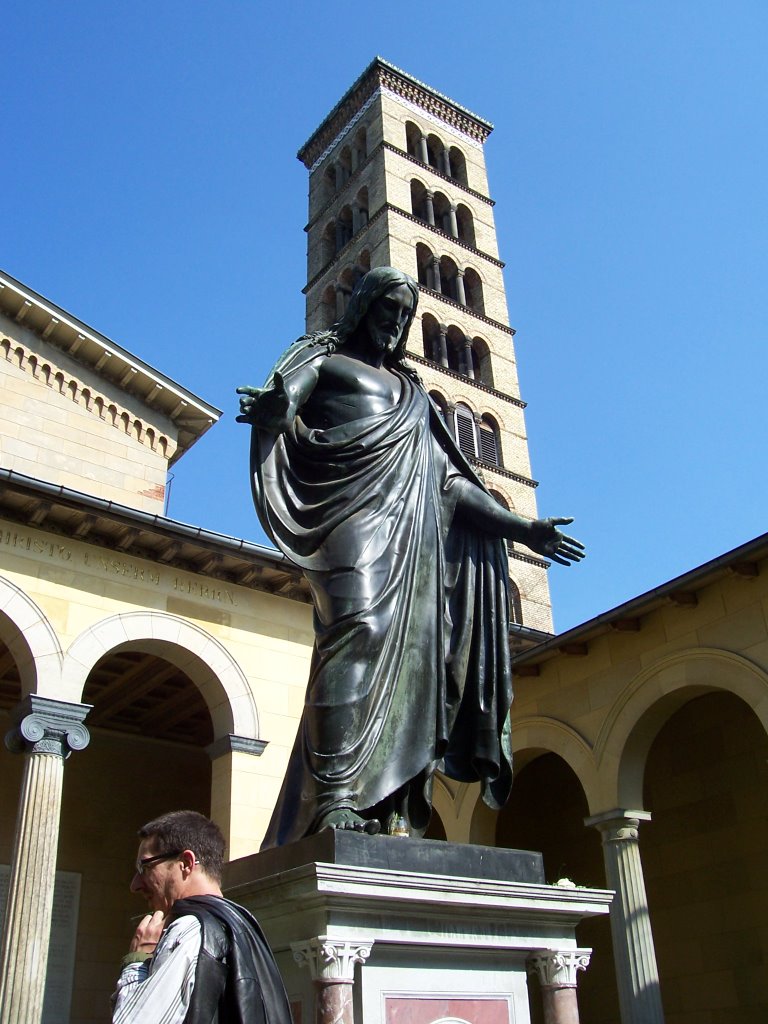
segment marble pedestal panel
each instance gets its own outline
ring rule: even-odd
[[[328,1024],[332,1021],[360,1024],[432,1024],[437,1021],[455,1024],[530,1024],[526,976],[532,956],[576,952],[575,926],[585,917],[609,913],[610,891],[544,885],[541,857],[538,853],[327,830],[297,843],[231,862],[225,878],[226,895],[250,909],[259,919],[278,960],[298,1024]]]

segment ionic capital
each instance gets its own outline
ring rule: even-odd
[[[577,984],[577,972],[585,970],[589,964],[592,951],[590,947],[565,950],[542,949],[534,951],[529,957],[526,964],[528,973],[536,974],[541,985],[545,987],[570,988],[575,988]]]
[[[639,810],[631,810],[615,809],[584,819],[585,826],[597,828],[601,835],[603,843],[619,843],[638,840],[639,827],[640,823],[652,820],[650,812]]]
[[[4,738],[7,748],[13,753],[54,754],[66,759],[72,751],[85,749],[90,740],[90,734],[83,723],[92,706],[61,701],[37,695],[28,695],[12,712],[13,725]]]
[[[354,965],[368,960],[373,944],[373,940],[358,940],[347,941],[320,936],[291,944],[294,960],[300,966],[308,966],[313,981],[343,983],[352,984],[354,979]]]

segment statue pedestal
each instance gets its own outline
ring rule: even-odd
[[[295,1024],[461,1024],[530,1024],[527,972],[539,975],[547,1022],[560,1024],[559,1006],[566,1007],[563,1024],[577,1022],[575,992],[564,1000],[562,989],[575,988],[577,970],[587,967],[590,950],[578,950],[574,932],[580,919],[609,912],[610,891],[545,885],[540,853],[326,830],[292,845],[233,861],[226,870],[226,895],[251,910],[259,920],[278,961],[294,1011]]]

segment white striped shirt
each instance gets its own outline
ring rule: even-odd
[[[201,929],[197,918],[186,916],[174,920],[163,933],[151,959],[141,963],[130,964],[124,967],[118,979],[112,1018],[113,1024],[182,1024],[186,1015],[194,986],[195,972],[201,944]]]

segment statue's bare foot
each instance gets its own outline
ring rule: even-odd
[[[339,808],[330,812],[321,819],[318,827],[318,831],[329,828],[367,833],[371,835],[376,834],[381,831],[381,822],[377,819],[366,819],[349,808]]]

